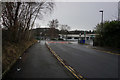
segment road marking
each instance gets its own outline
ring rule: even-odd
[[[75,70],[69,66],[69,68],[73,71]]]
[[[49,44],[45,43],[47,47],[50,51],[56,58],[65,68],[69,71],[79,80],[86,80],[83,78],[84,77],[79,74],[78,73],[78,72],[66,63],[65,62],[60,56],[55,53],[55,51],[54,51],[50,48],[51,47],[47,45]]]

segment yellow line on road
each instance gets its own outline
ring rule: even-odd
[[[64,63],[62,58],[59,57],[61,56],[59,56],[54,52],[56,51],[54,51],[49,47],[47,43],[46,44],[47,48],[51,51],[52,54],[56,57],[58,61],[60,61],[61,64],[69,71],[78,79],[81,80],[85,80],[80,74],[76,74],[78,73],[70,66],[68,66]]]
[[[69,67],[65,65],[65,66],[74,76],[80,80],[81,80],[73,71],[68,68]]]

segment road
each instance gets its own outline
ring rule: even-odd
[[[22,57],[22,60],[18,61],[9,72],[5,77],[5,80],[10,80],[12,78],[16,78],[15,80],[17,79],[22,80],[26,79],[27,78],[29,80],[29,79],[32,80],[32,79],[35,80],[37,79],[38,80],[42,78],[73,78],[73,76],[71,76],[71,74],[67,72],[63,66],[59,63],[58,62],[53,56],[50,52],[45,45],[45,41],[41,41],[40,43],[37,43],[31,47],[26,51]]]
[[[110,54],[95,50],[95,49],[88,48],[87,46],[73,43],[69,44],[65,43],[54,43],[48,42],[48,45],[63,59],[77,71],[84,77],[87,78],[109,78],[113,79],[114,78],[118,78],[118,55]]]

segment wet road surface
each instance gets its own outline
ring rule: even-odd
[[[70,73],[69,74],[59,62],[58,64],[58,62],[49,51],[45,45],[45,41],[41,41],[40,43],[37,43],[31,47],[26,51],[22,57],[22,60],[21,60],[14,66],[13,67],[10,71],[5,77],[8,79],[9,78],[25,78],[23,79],[27,78],[31,80],[30,78],[33,78],[38,80],[42,78],[73,78]]]
[[[94,50],[96,49],[87,48],[87,46],[74,43],[70,44],[64,43],[60,43],[56,42],[58,43],[48,43],[51,48],[63,59],[70,65],[80,73],[83,77],[88,78],[116,78],[117,80],[118,76],[118,55],[110,54],[98,51]]]

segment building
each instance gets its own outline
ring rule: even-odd
[[[71,34],[63,35],[59,34],[60,38],[64,40],[73,41],[79,41],[77,40],[81,37],[77,34]]]
[[[80,42],[80,41],[84,40],[86,44],[94,45],[93,44],[93,39],[95,38],[96,34],[84,34],[86,35],[82,34],[83,35],[77,34],[71,34],[63,35],[59,34],[60,38],[64,40],[71,41],[76,41]]]
[[[80,41],[83,40],[85,40],[85,43],[88,44],[93,45],[93,41],[96,35],[97,34],[88,34],[84,35],[84,34],[80,36]]]
[[[94,39],[96,34],[88,34],[84,35],[84,34],[80,36],[80,40],[93,40]]]
[[[83,35],[75,34],[71,34],[63,35],[59,34],[60,38],[61,38],[65,40],[67,39],[68,40],[74,40],[72,41],[81,40],[93,40],[96,34],[85,34],[87,35],[81,34]]]

